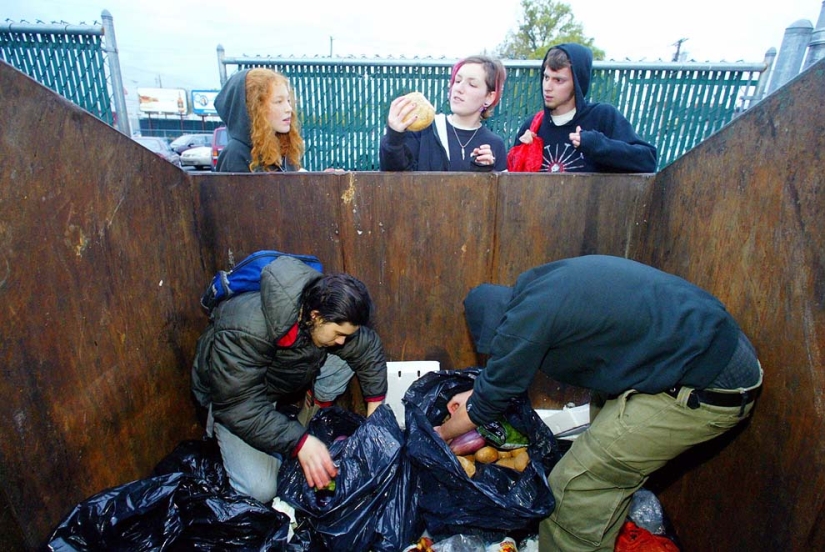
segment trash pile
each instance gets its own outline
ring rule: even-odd
[[[216,442],[209,440],[183,442],[155,468],[151,477],[106,490],[78,504],[53,532],[46,549],[60,552],[95,550],[286,550],[295,552],[356,551],[514,552],[534,548],[539,522],[552,512],[555,502],[546,477],[562,455],[552,432],[531,407],[527,398],[513,400],[500,423],[498,438],[490,428],[472,453],[473,473],[464,468],[470,454],[459,455],[432,429],[446,419],[448,398],[471,388],[480,368],[429,372],[414,382],[403,397],[406,427],[402,430],[390,406],[382,405],[368,418],[335,406],[318,411],[307,430],[327,445],[339,472],[330,488],[319,490],[309,488],[297,459],[285,459],[279,474],[278,495],[271,506],[236,493],[229,484]],[[520,457],[516,470],[514,454]]]

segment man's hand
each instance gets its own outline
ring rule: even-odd
[[[447,408],[450,413],[450,419],[442,425],[434,428],[436,432],[445,442],[449,442],[454,438],[464,434],[477,427],[470,419],[467,413],[466,402],[474,391],[470,390],[453,396],[447,403]]]
[[[576,148],[580,147],[581,141],[581,127],[577,126],[575,132],[569,134],[569,138],[572,144]]]
[[[297,455],[309,487],[322,488],[327,486],[332,478],[336,477],[338,473],[337,467],[335,466],[327,448],[322,441],[311,435],[308,435]]]

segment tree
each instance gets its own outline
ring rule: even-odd
[[[549,48],[560,43],[573,42],[588,46],[593,51],[594,59],[604,59],[604,52],[593,46],[593,39],[584,36],[582,24],[575,20],[570,5],[552,0],[521,0],[522,18],[516,31],[510,31],[502,44],[497,47],[497,55],[504,59],[542,59]]]

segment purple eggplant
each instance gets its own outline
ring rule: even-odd
[[[486,445],[486,441],[476,429],[474,429],[453,439],[450,444],[450,448],[453,453],[460,456],[471,454]]]

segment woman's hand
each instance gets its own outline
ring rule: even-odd
[[[485,166],[491,166],[495,165],[495,158],[489,144],[484,144],[474,149],[471,153],[471,157],[476,165]]]
[[[405,120],[414,110],[416,105],[411,99],[406,96],[400,96],[391,103],[387,123],[390,128],[397,132],[405,132],[410,125],[419,117],[416,116],[410,117],[409,120]]]
[[[312,488],[322,488],[328,485],[331,479],[337,476],[338,471],[324,443],[312,435],[308,435],[297,455],[300,464],[308,484]]]

